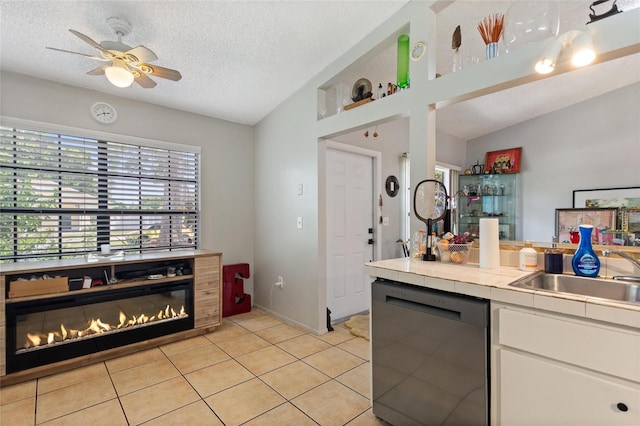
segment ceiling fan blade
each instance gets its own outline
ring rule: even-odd
[[[124,53],[128,58],[131,54],[136,60],[130,58],[133,62],[142,63],[150,62],[154,61],[158,59],[154,52],[144,46],[140,45]]]
[[[134,81],[144,88],[152,88],[156,86],[158,84],[148,77],[148,76],[141,72],[135,72],[134,75]]]
[[[105,73],[105,69],[109,66],[101,66],[99,67],[94,69],[86,73],[89,75],[104,75]]]
[[[88,44],[109,57],[113,57],[114,55],[99,44],[89,37],[77,31],[70,29],[69,30],[69,31],[84,41]]]
[[[82,53],[67,50],[50,47],[45,47],[48,49],[52,50],[57,51],[74,54],[86,57],[92,59],[102,61],[109,61],[109,59],[93,55],[90,55]]]
[[[140,64],[142,71],[153,76],[168,79],[174,81],[179,81],[182,77],[179,71],[159,66],[146,64]]]

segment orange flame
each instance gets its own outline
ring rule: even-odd
[[[124,312],[119,311],[119,321],[118,325],[113,325],[103,322],[100,318],[89,320],[87,328],[83,330],[69,329],[63,324],[60,324],[60,331],[52,331],[44,334],[40,333],[27,333],[24,348],[26,349],[47,344],[53,344],[57,341],[61,341],[88,336],[96,334],[101,334],[115,330],[161,320],[187,316],[183,305],[178,312],[168,304],[164,309],[159,311],[157,315],[153,315],[150,317],[144,313],[137,316],[132,315],[129,319]]]
[[[29,343],[32,346],[39,346],[41,342],[41,338],[40,336],[29,333],[27,333],[27,342],[26,347],[29,347]]]

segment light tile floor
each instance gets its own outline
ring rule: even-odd
[[[224,318],[222,326],[212,333],[54,375],[0,389],[0,425],[139,425],[167,425],[171,424],[200,425],[380,425],[385,424],[372,414],[370,400],[370,349],[368,340],[354,336],[341,324],[336,325],[333,332],[318,337],[258,311]]]

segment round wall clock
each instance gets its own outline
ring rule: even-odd
[[[394,197],[398,194],[399,190],[399,184],[398,180],[395,176],[391,175],[386,179],[385,186],[386,191],[388,196],[393,197]]]
[[[116,121],[117,117],[117,112],[114,107],[104,102],[96,102],[91,106],[90,112],[93,118],[97,121],[103,124],[110,124]]]

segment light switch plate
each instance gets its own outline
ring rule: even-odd
[[[297,228],[299,229],[303,229],[303,219],[302,217],[298,217],[297,220]]]

